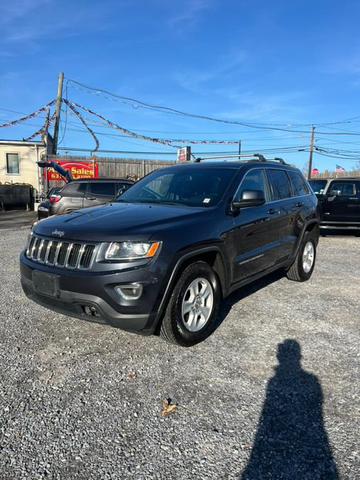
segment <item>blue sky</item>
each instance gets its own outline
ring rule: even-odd
[[[19,112],[29,113],[55,97],[58,73],[63,70],[67,78],[122,95],[191,112],[240,121],[273,125],[302,131],[298,133],[256,129],[193,119],[146,110],[78,88],[70,82],[66,84],[69,98],[98,112],[125,127],[151,136],[177,138],[242,140],[242,150],[260,151],[272,148],[300,147],[309,145],[311,123],[335,122],[360,115],[360,38],[359,34],[360,2],[349,0],[341,3],[331,0],[306,1],[208,0],[112,0],[94,1],[14,0],[3,4],[0,20],[0,123],[16,118]],[[348,124],[317,127],[318,131],[329,133],[315,136],[318,147],[359,151],[360,136],[332,135],[342,130],[360,132],[360,117]],[[101,149],[161,152],[173,153],[174,149],[119,136],[96,122],[91,127],[99,133]],[[65,132],[65,114],[61,129],[61,146],[94,148],[92,140],[75,117],[68,112]],[[41,116],[20,127],[1,129],[0,138],[22,138],[33,133],[42,123]],[[333,159],[315,154],[314,167],[333,169],[338,162],[348,169],[355,166],[355,159]],[[307,162],[308,152],[282,154],[287,159],[302,168]],[[237,150],[234,146],[196,146],[194,152]]]

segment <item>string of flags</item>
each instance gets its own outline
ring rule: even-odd
[[[28,137],[23,139],[25,141],[30,141],[37,137],[37,136],[41,136],[48,132],[48,129],[55,119],[55,111],[50,117],[50,110],[48,107],[48,113],[44,123],[42,127],[38,130]]]
[[[110,127],[120,131],[124,134],[131,137],[142,140],[149,141],[156,143],[164,144],[170,146],[175,146],[176,143],[191,144],[213,144],[234,145],[238,145],[238,141],[218,140],[199,140],[177,139],[164,139],[151,137],[136,133],[125,128],[120,126],[88,108],[81,105],[75,102],[72,102],[75,106],[85,111],[90,114],[95,116],[99,118],[103,121]]]
[[[95,142],[95,147],[94,152],[98,150],[100,145],[99,141],[94,132],[88,125],[83,117],[76,107],[81,108],[83,108],[82,107],[66,99],[63,99],[64,103],[69,106],[69,107],[79,119],[83,124],[93,138]]]
[[[30,113],[30,114],[15,120],[2,124],[0,124],[0,128],[5,128],[13,126],[21,123],[30,119],[34,118],[38,116],[42,113],[47,111],[49,107],[55,104],[55,100],[52,100],[51,102],[35,111],[35,112]]]
[[[99,118],[112,128],[119,131],[124,134],[131,137],[142,140],[168,145],[170,145],[170,141],[157,138],[150,137],[133,132],[107,119],[101,115],[95,112],[88,108],[74,102],[73,102],[75,106],[85,111],[90,114],[95,116]]]
[[[94,153],[99,149],[100,143],[95,133],[90,127],[80,112],[79,109],[97,117],[109,127],[119,131],[123,134],[138,140],[148,141],[154,143],[165,145],[172,147],[178,147],[177,144],[208,145],[237,145],[239,141],[221,140],[201,140],[179,139],[166,139],[151,137],[129,130],[121,126],[90,109],[67,99],[61,100],[69,107],[74,114],[85,127],[95,142]],[[0,125],[0,128],[4,128],[14,126],[21,123],[38,116],[45,111],[49,112],[50,107],[54,105],[57,100],[52,100],[52,101],[30,114],[20,118]],[[47,120],[42,127],[24,140],[29,141],[33,139],[47,131],[46,124],[48,128],[55,118],[55,113],[53,113]]]

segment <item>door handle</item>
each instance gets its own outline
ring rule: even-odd
[[[268,214],[272,215],[276,214],[279,214],[280,212],[280,211],[273,208],[271,208],[268,210]]]
[[[305,204],[302,202],[297,202],[294,206],[294,208],[299,208],[303,206]]]
[[[96,200],[96,197],[86,197],[87,200]]]

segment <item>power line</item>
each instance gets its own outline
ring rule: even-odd
[[[282,131],[287,132],[308,133],[307,131],[295,130],[287,128],[274,126],[274,124],[244,122],[240,121],[219,118],[211,116],[185,112],[171,107],[163,106],[147,103],[143,101],[129,97],[116,94],[105,89],[91,87],[75,80],[71,79],[67,79],[67,81],[73,84],[84,88],[90,91],[94,91],[97,94],[104,94],[118,99],[126,103],[134,104],[139,107],[165,113],[169,113],[173,114],[221,123],[238,125],[256,129],[265,130]],[[356,116],[342,121],[322,123],[317,124],[320,126],[325,126],[338,124],[349,123],[359,118],[360,116]],[[311,126],[314,124],[282,124],[295,127],[302,127]],[[320,134],[324,134],[326,132],[317,132]],[[360,133],[355,133],[359,135]]]

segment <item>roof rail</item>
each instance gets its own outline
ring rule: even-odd
[[[248,162],[255,161],[266,162],[277,161],[283,165],[287,165],[287,164],[283,159],[276,157],[272,159],[268,159],[263,155],[259,153],[254,153],[256,154],[233,154],[220,156],[204,157],[198,157],[194,159],[194,163],[199,163],[205,160],[210,160],[229,159],[233,158],[235,159],[239,159],[239,161],[250,161]]]

